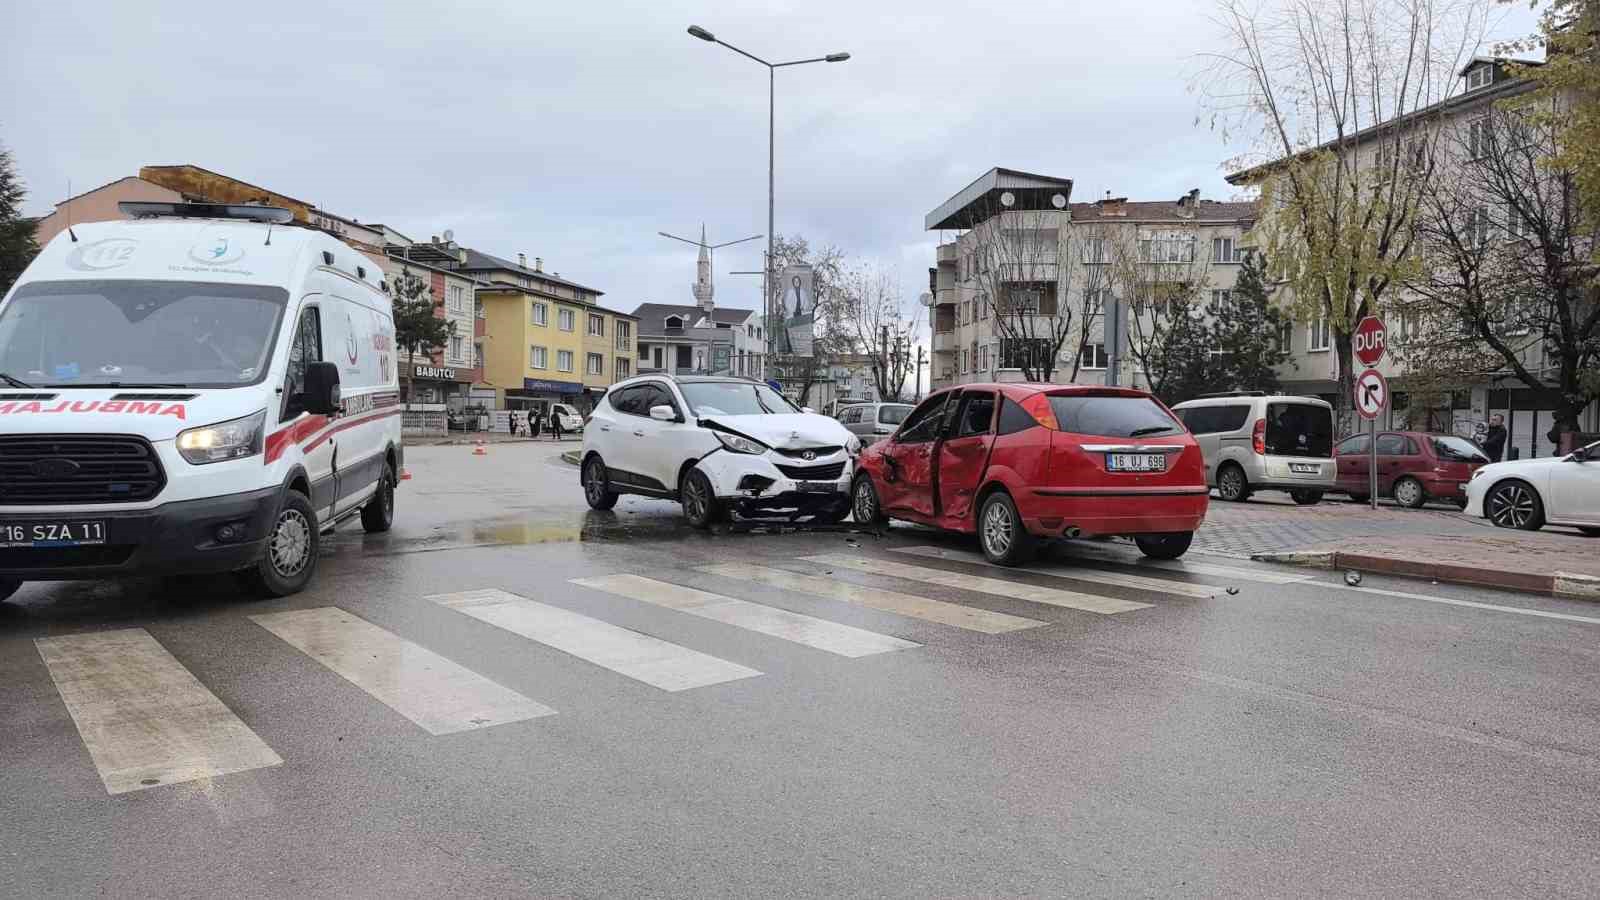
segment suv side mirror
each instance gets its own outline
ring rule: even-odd
[[[334,415],[339,411],[341,400],[340,378],[337,364],[330,362],[320,361],[307,364],[303,396],[301,405],[306,411],[316,415]]]
[[[649,413],[651,418],[657,420],[671,422],[676,421],[677,417],[673,410],[670,406],[662,404],[651,407]]]
[[[801,412],[807,414],[813,414],[816,412],[814,408],[807,406],[801,408]]]
[[[1584,463],[1590,460],[1588,447],[1577,447],[1569,456],[1569,460],[1575,462]]]

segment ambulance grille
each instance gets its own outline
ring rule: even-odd
[[[164,472],[154,448],[140,437],[107,435],[30,435],[22,436],[0,436],[0,505],[54,505],[131,503],[145,501],[157,496],[165,484]]]

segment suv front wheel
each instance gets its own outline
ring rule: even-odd
[[[691,526],[698,529],[707,529],[722,518],[723,509],[707,476],[698,469],[692,469],[684,476],[680,489],[680,495],[684,516]]]

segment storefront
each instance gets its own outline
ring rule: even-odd
[[[406,399],[412,403],[446,405],[458,411],[468,405],[472,379],[472,371],[417,363],[412,370],[408,385],[409,395]]]
[[[584,393],[584,387],[581,382],[571,382],[547,379],[524,378],[522,389],[507,389],[505,393],[505,408],[511,410],[536,409],[546,414],[551,403],[561,402],[577,408]]]

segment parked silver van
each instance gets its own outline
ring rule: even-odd
[[[862,403],[843,407],[838,414],[838,419],[848,431],[858,436],[864,445],[869,445],[892,434],[913,408],[911,404],[893,403]]]
[[[1199,442],[1203,453],[1208,485],[1216,488],[1222,500],[1243,502],[1256,490],[1279,490],[1287,492],[1297,504],[1310,505],[1319,502],[1325,492],[1336,488],[1337,471],[1333,453],[1333,412],[1329,403],[1315,398],[1275,395],[1257,391],[1209,395],[1172,407]]]

